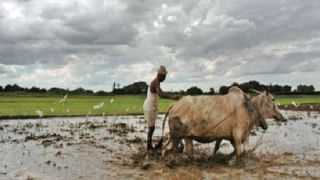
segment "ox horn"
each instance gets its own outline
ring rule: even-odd
[[[254,92],[260,94],[262,92],[254,89],[248,89],[252,92]]]

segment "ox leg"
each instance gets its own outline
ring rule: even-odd
[[[182,140],[171,136],[170,137],[168,141],[164,146],[162,152],[162,156],[168,155],[167,154],[171,151],[178,151],[178,147],[179,141],[180,141]]]
[[[235,146],[236,158],[238,164],[240,162],[241,152],[241,140],[240,139],[236,139],[234,140]]]
[[[179,138],[174,137],[176,138],[172,138],[172,147],[171,145],[172,148],[171,149],[177,152],[178,150],[178,148],[179,142],[182,140]]]
[[[236,149],[235,142],[232,138],[232,140],[230,140],[231,145],[233,146],[234,150],[230,155],[232,156],[236,155]]]
[[[216,153],[218,150],[222,141],[222,139],[216,141],[214,150],[212,156],[212,160],[215,160]]]
[[[193,148],[193,144],[192,139],[184,139],[186,146],[186,153],[190,159],[193,159],[193,150],[194,152]]]
[[[246,150],[249,146],[250,143],[249,138],[250,137],[247,137],[244,142],[243,145],[243,149],[245,153],[246,151]]]

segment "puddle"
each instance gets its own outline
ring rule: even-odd
[[[80,118],[57,118],[22,120],[0,120],[0,179],[26,179],[30,178],[51,179],[107,179],[111,178],[140,179],[160,178],[167,179],[179,179],[183,178],[192,179],[232,178],[236,176],[243,179],[278,178],[290,179],[301,178],[320,178],[320,118],[316,112],[305,112],[283,111],[284,116],[301,117],[281,124],[272,121],[268,121],[269,128],[263,133],[260,129],[250,136],[249,142],[245,147],[245,152],[240,163],[235,164],[235,158],[229,155],[233,150],[229,142],[223,141],[216,160],[214,162],[210,159],[215,143],[203,144],[195,143],[195,160],[191,160],[184,154],[172,154],[165,158],[161,158],[157,153],[146,153],[145,148],[147,128],[142,116],[120,116]],[[159,139],[161,132],[162,116],[158,118],[155,139]]]

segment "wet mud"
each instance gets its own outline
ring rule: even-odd
[[[147,128],[142,116],[119,116],[83,118],[79,117],[73,118],[52,118],[21,120],[0,120],[0,179],[120,179],[232,179],[320,179],[320,117],[317,112],[281,111],[287,117],[296,117],[290,121],[283,123],[278,123],[272,120],[268,120],[269,129],[264,131],[257,129],[251,135],[248,143],[244,145],[244,152],[239,163],[231,154],[234,149],[228,141],[223,141],[216,157],[212,158],[214,143],[204,144],[194,143],[194,158],[190,159],[185,153],[172,153],[165,157],[161,157],[161,151],[146,151],[145,145]],[[162,117],[158,117],[154,143],[155,145],[160,138]]]

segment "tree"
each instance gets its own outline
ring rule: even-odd
[[[225,86],[221,86],[219,89],[219,94],[227,94],[229,89],[229,87]]]
[[[70,94],[77,95],[81,95],[86,94],[86,90],[80,87],[76,89],[71,91]]]
[[[5,86],[4,91],[9,92],[11,92],[24,91],[25,89],[16,84],[12,85],[9,84]]]
[[[46,92],[59,95],[63,95],[68,93],[70,91],[62,88],[52,87],[54,88],[51,88]]]
[[[249,88],[253,89],[262,90],[264,88],[263,85],[262,85],[257,81],[253,80],[248,82],[249,86]]]
[[[212,88],[209,88],[209,90],[208,94],[213,95],[215,94],[215,92],[214,88],[210,87]]]
[[[314,92],[315,90],[314,86],[312,85],[311,84],[308,88],[308,92]]]
[[[124,90],[119,88],[120,89],[115,89],[115,90],[111,92],[114,94],[119,94],[117,95],[122,94],[124,94]]]
[[[87,95],[91,95],[95,93],[91,90],[85,90],[85,94]]]
[[[291,89],[292,87],[288,85],[285,85],[285,87],[284,85],[282,89],[284,93],[290,93],[291,91]]]
[[[40,93],[46,93],[47,91],[47,89],[45,88],[41,88],[40,91]]]
[[[12,92],[13,90],[12,85],[9,84],[5,86],[4,89],[5,92]]]
[[[112,90],[113,92],[116,88],[116,84],[117,83],[113,82],[113,86]]]
[[[235,83],[232,85],[235,85],[239,87],[245,92],[247,92],[245,93],[249,92],[250,89],[263,90],[265,89],[265,86],[259,83],[258,81],[252,80],[253,81],[246,82],[239,84]]]
[[[142,82],[143,81],[139,82],[136,82],[127,86],[126,86],[122,88],[124,93],[127,94],[143,94],[147,93],[148,86],[146,82]]]
[[[232,86],[236,86],[240,88],[240,84],[236,82],[234,82],[230,85]]]
[[[298,84],[297,89],[296,91],[300,93],[312,93],[316,90],[315,89],[313,85],[307,86],[309,85],[299,85]]]
[[[98,90],[95,94],[95,95],[100,96],[104,96],[109,95],[109,93],[101,90],[99,92]]]
[[[146,82],[141,81],[139,82],[135,82],[132,84],[130,84],[121,88],[119,83],[118,82],[117,87],[119,87],[119,88],[115,88],[112,92],[114,94],[143,94],[147,93],[148,86]]]
[[[283,87],[279,85],[275,84],[277,85],[272,85],[268,87],[268,90],[272,93],[278,93],[283,91]]]
[[[183,90],[179,90],[177,94],[184,95],[187,93]]]
[[[37,87],[31,87],[29,90],[29,92],[37,93],[41,92],[41,89]]]
[[[191,95],[199,95],[203,94],[203,91],[199,88],[195,86],[192,86],[194,87],[189,87],[191,88],[187,89],[186,94]]]

